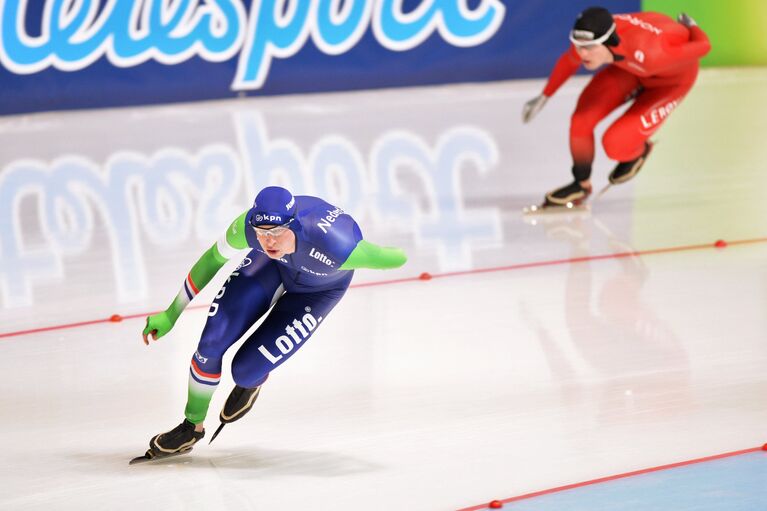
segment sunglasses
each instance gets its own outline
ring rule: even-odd
[[[599,38],[593,39],[583,39],[578,36],[580,36],[579,32],[583,32],[583,34],[593,34],[592,32],[586,31],[573,30],[570,32],[569,39],[575,46],[588,49],[603,44],[612,35],[616,28],[615,22],[613,23],[609,30]]]
[[[285,232],[289,230],[288,225],[294,220],[292,219],[286,223],[282,225],[270,227],[261,227],[250,224],[253,228],[258,236],[267,236],[278,237],[285,233]]]

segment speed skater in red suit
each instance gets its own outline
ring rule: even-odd
[[[547,101],[582,65],[588,70],[597,71],[581,93],[571,119],[569,139],[573,163],[572,170],[574,181],[546,194],[544,206],[562,206],[583,203],[592,192],[591,173],[595,150],[594,129],[599,122],[624,103],[632,101],[630,106],[604,133],[602,141],[606,156],[618,162],[608,177],[611,184],[625,183],[638,173],[652,149],[651,137],[680,103],[695,83],[699,68],[699,60],[710,51],[711,45],[707,36],[688,15],[683,13],[675,20],[661,13],[649,12],[613,14],[601,7],[592,7],[579,14],[570,35],[570,46],[557,61],[541,94],[526,103],[523,110],[523,120],[526,124],[541,110]]]

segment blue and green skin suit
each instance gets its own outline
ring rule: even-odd
[[[144,334],[155,332],[157,339],[166,334],[192,299],[231,258],[242,257],[240,264],[229,276],[213,301],[196,351],[191,360],[185,416],[196,425],[204,421],[211,398],[220,380],[223,354],[254,324],[268,312],[267,316],[255,332],[246,339],[233,358],[232,375],[236,385],[248,388],[260,387],[270,372],[294,355],[308,340],[343,296],[351,282],[355,268],[386,269],[401,267],[407,259],[402,249],[379,246],[362,239],[360,228],[351,216],[321,199],[309,196],[295,196],[295,217],[289,225],[296,237],[296,251],[278,260],[268,257],[260,246],[253,228],[256,207],[245,212],[233,221],[223,237],[203,254],[190,270],[178,295],[166,310],[148,318]]]

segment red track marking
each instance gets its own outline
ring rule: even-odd
[[[602,260],[615,259],[636,256],[641,256],[708,249],[716,249],[715,243],[711,243],[680,246],[607,254],[543,261],[537,261],[504,266],[443,273],[430,273],[432,279],[496,272],[516,270]],[[0,333],[0,339],[45,332],[79,327],[111,322],[109,318],[55,325],[31,329]],[[350,288],[358,288],[397,284],[411,282],[424,282],[417,276],[413,277],[354,284]],[[728,246],[762,243],[767,242],[767,237],[750,239],[727,241]],[[128,315],[122,315],[123,320],[141,318],[160,311],[154,311]],[[187,309],[207,308],[208,304],[189,307]]]
[[[665,470],[730,457],[736,456],[753,452],[762,451],[762,447],[757,447],[721,454],[650,468],[600,478],[539,491],[500,500],[504,504],[540,496],[601,483],[634,476]],[[457,511],[476,511],[488,509],[488,504],[479,505],[460,509]]]

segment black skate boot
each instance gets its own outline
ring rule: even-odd
[[[586,200],[591,193],[591,188],[582,187],[576,180],[570,184],[550,192],[546,196],[544,206],[561,206],[570,208],[582,204]]]
[[[237,421],[250,411],[259,394],[261,386],[253,388],[246,388],[236,385],[229,395],[223,408],[220,413],[220,419],[221,423],[216,431],[211,438],[210,443],[213,441],[226,424]]]
[[[139,463],[155,459],[168,457],[186,453],[192,450],[192,446],[198,441],[204,437],[205,432],[196,432],[194,424],[185,419],[180,425],[167,432],[156,435],[150,441],[150,447],[144,455],[133,459],[129,464]]]
[[[612,184],[621,184],[633,178],[638,173],[645,162],[651,151],[653,146],[651,142],[647,141],[645,144],[645,150],[641,156],[631,161],[618,163],[609,176],[609,182]]]
[[[220,420],[224,423],[231,423],[243,417],[252,407],[258,396],[261,386],[250,389],[238,386],[235,386],[228,397],[226,402],[220,413]]]
[[[156,457],[158,456],[183,452],[191,450],[192,446],[205,435],[204,430],[201,432],[195,432],[195,425],[186,418],[179,426],[167,432],[157,435],[150,440],[150,450],[154,451]]]

